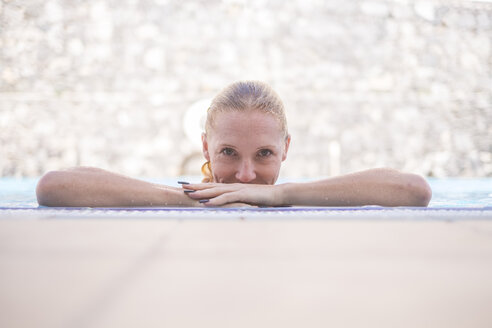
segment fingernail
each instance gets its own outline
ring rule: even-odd
[[[188,190],[184,190],[184,193],[192,193],[196,191],[197,190],[192,190],[186,189]]]
[[[176,182],[179,184],[189,184],[189,182],[181,181]]]
[[[209,202],[209,199],[203,199],[199,200],[199,203],[204,203]]]

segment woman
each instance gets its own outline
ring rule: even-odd
[[[254,81],[235,82],[223,90],[215,97],[208,111],[205,132],[202,136],[203,154],[207,161],[201,169],[205,176],[203,183],[195,184],[181,182],[182,188],[173,187],[146,182],[95,168],[80,167],[61,171],[48,172],[39,181],[36,191],[39,204],[46,206],[79,206],[84,207],[115,206],[239,206],[246,205],[269,206],[353,206],[370,205],[393,206],[427,206],[431,197],[431,191],[427,183],[422,177],[389,169],[374,169],[307,183],[288,183],[275,185],[282,161],[286,159],[291,138],[288,132],[283,105],[277,94],[266,84]]]

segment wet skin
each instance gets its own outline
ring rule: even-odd
[[[290,136],[286,138],[276,117],[267,113],[252,110],[243,112],[233,111],[217,113],[214,124],[208,134],[202,136],[204,156],[211,164],[214,183],[190,184],[183,184],[183,192],[190,198],[206,206],[243,205],[275,206],[296,205],[319,206],[351,206],[370,205],[393,206],[427,206],[432,193],[425,180],[416,175],[403,173],[389,169],[373,169],[306,183],[291,183],[276,185],[281,163],[286,157],[290,142]]]
[[[283,206],[289,205],[308,206],[359,206],[368,205],[391,206],[427,206],[432,196],[432,192],[427,182],[420,176],[385,168],[377,168],[309,182],[276,184],[281,164],[286,157],[291,137],[286,137],[276,117],[267,113],[251,110],[241,112],[232,111],[217,113],[214,124],[207,135],[203,136],[203,151],[205,158],[211,162],[214,183],[183,184],[182,188],[154,184],[96,168],[78,167],[66,170],[48,172],[39,181],[36,191],[39,204],[45,206],[107,207],[134,206]]]

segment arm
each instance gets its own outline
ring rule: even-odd
[[[369,170],[316,181],[303,183],[289,183],[271,186],[272,185],[224,184],[209,184],[183,185],[187,189],[197,190],[187,195],[195,200],[208,199],[207,206],[218,206],[232,202],[241,202],[258,205],[275,206],[297,205],[304,206],[358,206],[369,205],[392,206],[427,206],[430,200],[432,192],[426,181],[418,175],[403,173],[389,169],[373,169]]]
[[[392,206],[427,206],[432,196],[432,192],[425,179],[417,175],[399,172],[395,170],[387,169],[373,169],[312,182],[288,184],[279,185],[282,202],[288,204],[315,206],[356,206],[369,205]]]
[[[39,204],[45,206],[86,207],[102,207],[151,206],[197,206],[197,202],[185,196],[181,188],[177,188],[155,184],[131,178],[100,169],[85,167],[78,167],[61,171],[52,171],[45,174],[38,183],[36,190],[37,199]]]

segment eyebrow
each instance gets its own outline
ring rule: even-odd
[[[236,148],[236,146],[228,144],[219,144],[219,148],[224,147]]]
[[[268,148],[276,149],[277,148],[273,145],[263,145],[265,146],[261,146],[255,149],[258,150]],[[237,148],[236,146],[228,144],[219,144],[220,149],[222,147],[224,147]]]
[[[258,150],[267,148],[271,148],[275,149],[276,147],[272,145],[264,145],[266,146],[262,146],[258,148],[256,149]]]

